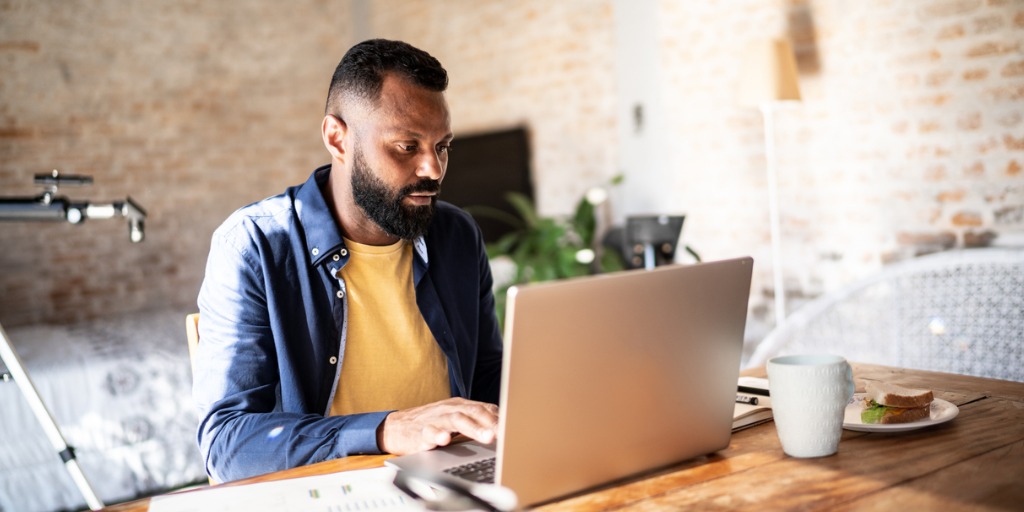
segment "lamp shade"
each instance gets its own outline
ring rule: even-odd
[[[750,44],[744,56],[739,80],[738,101],[741,106],[758,107],[765,103],[779,101],[797,101],[801,100],[798,82],[796,62],[789,40],[779,38],[756,41]]]

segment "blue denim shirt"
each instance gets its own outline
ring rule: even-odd
[[[347,317],[345,282],[335,277],[349,259],[341,233],[322,195],[331,167],[325,166],[316,170],[305,183],[243,208],[231,215],[214,233],[204,281],[198,297],[200,342],[196,356],[193,395],[200,414],[198,441],[209,475],[222,482],[356,454],[379,453],[375,431],[389,411],[327,417],[339,380],[345,348]],[[427,234],[414,242],[414,283],[418,307],[447,359],[452,396],[498,403],[502,346],[494,308],[491,273],[479,229],[466,212],[440,201]]]

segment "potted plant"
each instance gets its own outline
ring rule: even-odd
[[[513,192],[506,195],[506,200],[511,204],[518,215],[511,215],[496,209],[484,207],[468,207],[470,214],[490,216],[516,228],[486,248],[495,274],[495,294],[497,314],[503,326],[507,289],[513,285],[567,278],[624,269],[620,255],[613,251],[604,251],[598,244],[597,208],[608,198],[605,188],[596,187],[592,189],[579,200],[573,214],[568,217],[547,217],[539,215],[533,202],[523,194]],[[612,185],[621,183],[621,175],[611,181]]]

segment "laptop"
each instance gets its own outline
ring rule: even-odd
[[[456,471],[493,462],[493,482],[514,490],[520,505],[533,505],[718,451],[729,445],[753,262],[750,257],[691,265],[667,266],[512,287],[507,296],[502,378],[497,443],[489,446],[472,441],[390,459],[387,464],[412,471]],[[488,470],[472,470],[476,477]]]

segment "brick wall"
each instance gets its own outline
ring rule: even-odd
[[[611,2],[590,0],[533,0],[482,2],[450,0],[411,3],[403,0],[379,0],[372,2],[370,26],[373,36],[406,40],[427,49],[445,65],[450,74],[449,100],[456,139],[452,158],[458,158],[457,136],[511,126],[526,126],[529,130],[537,204],[546,213],[568,213],[587,188],[607,181],[616,169],[613,11]]]
[[[350,42],[346,4],[321,0],[239,2],[169,1],[120,2],[112,1],[0,0],[0,189],[2,196],[36,195],[31,175],[52,170],[93,175],[94,186],[60,190],[70,198],[106,201],[131,196],[148,211],[147,238],[142,244],[130,244],[123,220],[91,221],[82,226],[52,223],[0,222],[0,320],[7,326],[43,321],[64,322],[147,307],[181,307],[183,311],[193,311],[212,231],[233,209],[281,190],[283,185],[302,181],[314,167],[327,161],[318,132],[331,71]]]
[[[784,273],[788,293],[794,300],[827,292],[890,261],[937,250],[1001,243],[1022,245],[1024,193],[1024,1],[924,0],[920,1],[789,1],[749,2],[737,10],[731,2],[663,3],[663,61],[670,74],[666,86],[674,139],[681,141],[675,189],[680,205],[689,213],[687,237],[711,256],[751,253],[759,260],[756,290],[761,291],[761,303],[772,293],[763,136],[759,113],[733,105],[740,53],[749,39],[784,34],[794,41],[804,102],[776,115]]]
[[[657,190],[655,204],[669,204],[687,216],[684,238],[708,259],[751,254],[757,259],[753,301],[754,320],[771,319],[771,261],[762,120],[758,112],[737,107],[735,93],[743,49],[755,38],[783,35],[794,41],[804,102],[776,115],[785,283],[793,306],[871,272],[887,262],[932,251],[1000,242],[1021,244],[1024,223],[1024,3],[1019,0],[875,0],[866,2],[789,0],[679,2],[654,0],[657,4],[661,91],[669,181],[639,185]],[[520,123],[531,127],[539,208],[545,213],[568,212],[581,191],[614,175],[620,154],[614,124],[632,121],[616,118],[614,10],[630,3],[593,0],[492,2],[474,5],[456,0],[421,3],[412,10],[398,0],[373,3],[372,32],[385,36],[408,39],[436,51],[452,72],[451,101],[456,131]]]
[[[0,320],[5,322],[62,321],[152,305],[194,303],[211,230],[233,209],[301,180],[325,158],[317,131],[329,74],[354,33],[406,39],[438,56],[451,72],[450,102],[456,135],[520,125],[529,127],[538,204],[543,213],[567,213],[583,191],[617,173],[619,158],[615,49],[615,8],[622,4],[608,0],[429,1],[377,0],[358,4],[309,0],[298,2],[37,2],[0,0],[0,62],[6,72],[0,78],[0,189],[4,195],[33,193],[29,175],[54,168],[95,175],[93,188],[66,191],[70,196],[112,200],[130,194],[151,213],[146,243],[130,245],[122,222],[104,221],[85,226],[0,223]],[[741,53],[750,39],[786,33],[796,45],[804,102],[776,116],[786,281],[792,299],[824,293],[893,260],[936,249],[1019,240],[1024,234],[1024,2],[1017,0],[768,0],[711,2],[658,1],[661,91],[669,182],[643,184],[688,217],[684,237],[708,259],[749,254],[757,259],[754,310],[767,319],[771,284],[763,135],[759,113],[736,107],[734,95]],[[353,23],[352,12],[368,14]]]

